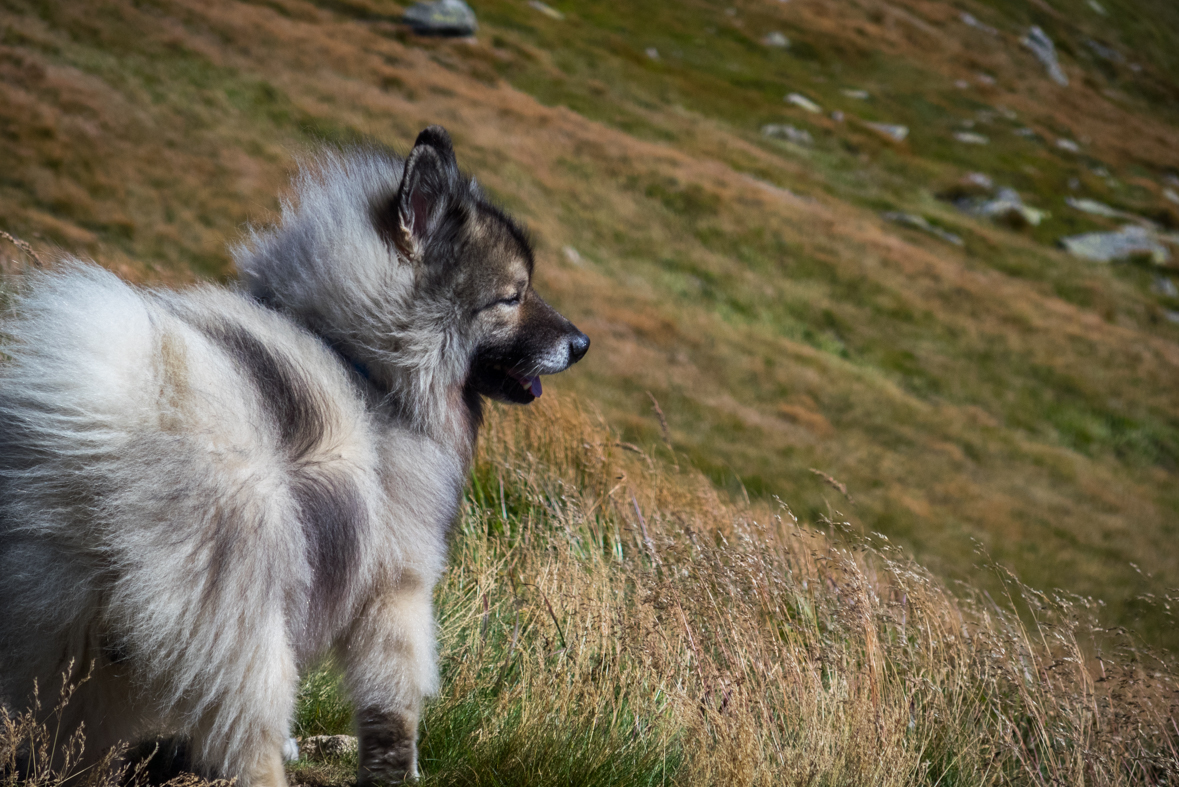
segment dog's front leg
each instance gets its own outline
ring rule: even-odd
[[[351,694],[356,707],[360,763],[357,785],[395,784],[417,777],[417,731],[423,698],[436,690],[437,680],[433,617],[431,604],[432,584],[415,575],[402,575],[397,584],[378,594],[370,601],[340,650]]]

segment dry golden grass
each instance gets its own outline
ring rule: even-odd
[[[438,593],[443,688],[426,712],[422,744],[423,785],[989,785],[1156,785],[1179,779],[1176,670],[1125,633],[1100,628],[1086,599],[1044,595],[1004,576],[1008,595],[995,598],[965,585],[955,593],[879,536],[836,545],[826,534],[798,525],[785,507],[726,501],[704,477],[629,446],[573,400],[546,397],[528,409],[495,409],[486,429],[469,497],[454,535],[451,566]],[[0,752],[11,765],[17,747],[44,747],[47,733],[28,716],[5,717]],[[325,787],[352,783],[354,763],[302,764],[291,769],[292,782]],[[69,780],[38,774],[34,784],[51,787]],[[112,757],[101,773],[119,773]]]
[[[796,523],[786,508],[726,503],[700,475],[633,452],[574,404],[550,401],[526,411],[501,409],[490,422],[445,587],[440,591],[445,689],[427,719],[427,730],[443,728],[441,743],[425,738],[427,783],[498,783],[488,778],[459,778],[452,749],[483,765],[517,762],[521,783],[547,783],[527,774],[561,772],[572,761],[592,770],[618,762],[678,784],[1153,784],[1179,777],[1174,720],[1176,692],[1172,667],[1134,645],[1131,637],[1098,628],[1086,600],[1038,593],[1005,576],[1010,595],[997,600],[965,586],[958,596],[879,536],[842,547]],[[478,725],[455,741],[455,720],[478,713]],[[1022,624],[1016,606],[1027,606],[1035,623]]]

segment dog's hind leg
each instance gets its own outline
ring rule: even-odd
[[[192,741],[193,764],[206,776],[238,779],[241,787],[287,787],[281,752],[293,717],[298,678],[294,653],[287,643],[280,619],[273,620],[259,620],[234,632],[234,649],[217,668],[218,674],[207,679],[221,690],[206,699],[207,704],[197,723],[186,730]]]
[[[435,662],[434,627],[431,603],[432,585],[419,576],[406,573],[396,586],[377,596],[370,602],[339,650],[357,713],[360,761],[358,785],[397,783],[417,777],[417,731],[424,697],[436,691],[437,677]]]

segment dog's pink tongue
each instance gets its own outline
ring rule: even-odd
[[[533,396],[539,398],[542,394],[542,384],[539,376],[530,379],[530,391]]]

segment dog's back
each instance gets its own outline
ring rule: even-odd
[[[202,287],[180,294],[137,290],[95,267],[69,265],[34,282],[5,325],[7,361],[0,367],[0,592],[7,613],[0,618],[0,672],[7,697],[26,701],[35,678],[42,684],[73,666],[73,680],[93,668],[110,673],[92,684],[101,696],[89,697],[86,684],[72,704],[84,716],[87,703],[103,705],[108,720],[91,747],[137,734],[117,723],[119,715],[150,728],[190,727],[193,719],[212,714],[197,724],[233,729],[234,697],[271,683],[266,695],[282,697],[297,665],[279,665],[276,675],[259,674],[257,658],[225,658],[226,649],[294,642],[296,652],[321,649],[334,632],[309,630],[320,621],[337,619],[314,605],[341,605],[357,592],[343,563],[357,561],[372,501],[381,501],[367,415],[342,361],[316,338],[241,294]],[[109,679],[121,673],[135,676],[132,686]],[[208,752],[216,762],[227,752]]]

